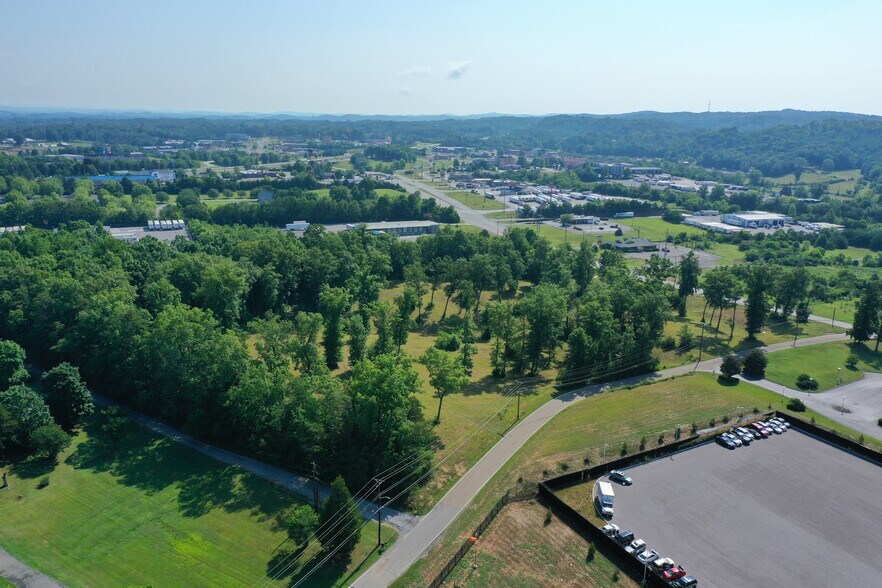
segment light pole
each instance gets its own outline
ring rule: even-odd
[[[837,385],[841,384],[842,380],[842,371],[841,373],[842,368],[838,366],[837,371]]]
[[[702,358],[704,334],[706,325],[703,321],[701,324],[701,333],[700,342],[699,355],[696,367],[700,364]],[[694,367],[693,371],[696,369]]]

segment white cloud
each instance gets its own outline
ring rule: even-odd
[[[458,61],[454,62],[447,62],[443,67],[444,77],[453,80],[458,80],[465,74],[467,69],[471,62],[469,61]]]
[[[417,66],[414,66],[405,70],[394,73],[396,77],[404,78],[421,77],[427,77],[432,75],[432,68],[425,65],[421,65]]]

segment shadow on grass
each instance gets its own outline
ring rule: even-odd
[[[729,387],[733,387],[739,384],[740,380],[736,378],[728,378],[724,376],[720,375],[717,379],[718,384],[722,386]]]
[[[40,458],[29,457],[12,463],[9,469],[10,473],[15,477],[23,480],[28,479],[33,479],[45,476],[53,472],[57,466],[57,461]]]
[[[228,512],[249,511],[262,521],[275,516],[293,501],[269,482],[250,475],[245,475],[237,468],[225,465],[165,438],[159,437],[142,430],[132,423],[127,434],[121,437],[113,437],[102,431],[100,424],[103,417],[95,415],[84,428],[88,436],[64,462],[72,467],[111,474],[119,484],[135,487],[150,496],[173,486],[177,489],[177,501],[180,512],[187,517],[199,517],[216,508],[221,508]]]

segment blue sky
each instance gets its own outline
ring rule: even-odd
[[[687,111],[717,110],[746,111],[791,108],[882,114],[882,62],[877,29],[882,13],[882,2],[850,0],[682,1],[479,1],[261,1],[193,0],[134,2],[87,0],[76,1],[0,0],[3,28],[0,38],[0,105],[61,108],[413,114],[506,112],[530,114],[567,112],[614,113],[642,110]]]

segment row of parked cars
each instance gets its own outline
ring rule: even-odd
[[[781,417],[776,417],[763,421],[757,421],[745,427],[739,427],[728,433],[724,433],[717,437],[717,443],[729,449],[735,449],[744,445],[748,445],[755,440],[767,438],[770,436],[783,434],[792,425]]]
[[[670,585],[679,588],[692,588],[698,586],[698,582],[695,577],[686,575],[686,571],[681,565],[677,565],[672,559],[660,556],[659,552],[649,548],[643,540],[635,537],[634,533],[629,530],[621,530],[617,524],[607,524],[601,530],[624,548],[625,552],[634,557],[642,564],[650,568],[661,575]]]

